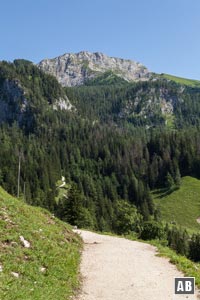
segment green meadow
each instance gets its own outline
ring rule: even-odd
[[[188,228],[189,230],[196,231],[200,230],[200,224],[196,221],[200,216],[200,180],[187,176],[182,178],[181,187],[169,194],[164,190],[157,190],[152,193],[156,206],[160,208],[162,219],[170,223],[175,223],[180,226]]]

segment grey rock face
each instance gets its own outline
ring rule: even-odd
[[[136,91],[134,96],[126,101],[125,105],[122,110],[119,114],[119,117],[124,118],[132,116],[138,116],[146,118],[152,117],[152,118],[156,115],[171,116],[174,114],[174,109],[177,103],[182,103],[183,101],[182,96],[183,90],[181,86],[178,91],[177,89],[177,94],[174,94],[166,88],[161,87],[156,89],[151,87],[147,89],[140,89]]]
[[[0,95],[0,123],[5,122],[11,122],[16,121],[20,124],[26,116],[27,109],[29,108],[30,104],[30,102],[25,90],[21,85],[20,81],[16,79],[15,80],[5,79],[0,88],[1,92]],[[58,99],[54,99],[52,107],[53,110],[61,110],[76,111],[75,107],[73,106],[67,97],[68,96],[63,96],[65,97],[61,97]],[[47,106],[48,108],[48,104],[47,102]]]
[[[48,73],[55,76],[59,82],[63,86],[76,86],[84,84],[85,81],[95,78],[100,75],[107,71],[112,71],[116,75],[128,81],[132,81],[147,80],[151,74],[146,67],[139,63],[134,61],[111,57],[98,52],[94,53],[83,51],[76,54],[68,53],[53,59],[47,59],[43,60],[38,64],[39,68]]]
[[[27,104],[28,103],[25,94],[24,90],[22,89],[18,80],[10,80],[6,79],[3,84],[1,89],[0,102],[0,108],[1,106],[0,115],[0,122],[7,120],[13,119],[13,115],[16,115],[18,120],[21,120],[23,114],[26,110]]]

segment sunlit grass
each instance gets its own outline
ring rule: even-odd
[[[57,219],[44,209],[29,206],[7,194],[1,187],[0,190],[0,265],[3,269],[0,273],[0,299],[9,300],[33,300],[51,300],[69,299],[79,284],[78,277],[78,269],[80,257],[81,240],[71,231],[71,227]],[[23,236],[26,240],[30,242],[31,248],[25,248],[20,241],[20,236]],[[18,277],[15,277],[12,272],[18,273]]]
[[[157,190],[152,193],[156,206],[160,208],[163,220],[169,222],[169,223],[174,222],[178,225],[188,228],[188,229],[196,231],[200,229],[200,224],[197,223],[197,218],[200,217],[200,180],[188,176],[182,178],[182,181],[180,189],[174,191],[170,194],[167,195],[163,190]]]
[[[189,86],[194,87],[199,87],[200,89],[200,81],[196,80],[183,78],[167,74],[161,74],[161,77],[174,81],[177,83],[178,83]]]

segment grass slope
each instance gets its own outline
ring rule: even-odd
[[[43,209],[29,206],[7,194],[1,187],[0,190],[0,299],[9,300],[33,300],[51,300],[69,299],[73,292],[78,286],[78,273],[80,258],[81,241],[71,230],[69,225],[58,220],[47,211]],[[20,235],[31,244],[30,248],[26,248],[20,240]]]
[[[200,215],[200,180],[188,176],[182,178],[181,188],[177,190],[168,195],[161,190],[155,191],[153,193],[154,200],[157,206],[160,207],[162,216],[163,219],[168,222],[172,222],[174,221],[179,225],[186,227],[191,230],[195,230],[195,231],[200,229],[200,224],[198,224],[196,220]]]
[[[177,83],[185,85],[192,87],[200,87],[200,81],[196,80],[188,79],[175,76],[167,74],[161,74],[160,76],[163,78],[165,78],[169,80],[175,81]]]

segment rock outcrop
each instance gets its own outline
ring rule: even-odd
[[[83,51],[76,54],[68,53],[53,59],[46,59],[41,61],[38,65],[40,69],[52,75],[54,75],[62,86],[74,86],[83,85],[87,81],[95,78],[104,73],[108,71],[112,71],[116,75],[128,81],[132,81],[147,80],[151,75],[151,74],[146,67],[139,63],[134,61],[111,57],[98,52],[94,53]]]
[[[13,119],[13,115],[16,115],[18,120],[20,121],[26,109],[28,102],[25,96],[25,92],[21,86],[19,80],[15,80],[5,79],[1,86],[0,101],[0,108],[1,106],[0,115],[0,123],[6,121]]]

